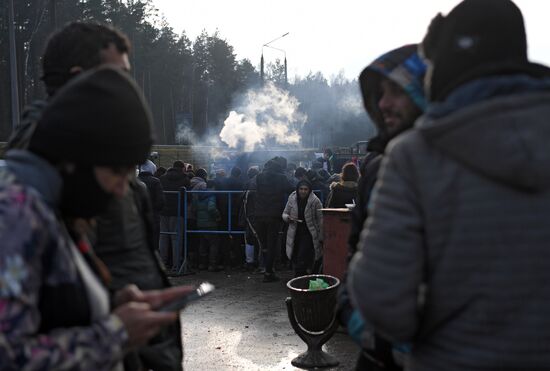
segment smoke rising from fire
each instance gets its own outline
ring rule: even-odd
[[[299,103],[297,99],[289,94],[290,93],[277,87],[269,81],[264,87],[249,90],[239,99],[235,109],[230,112],[218,137],[231,148],[247,151],[274,146],[299,146],[301,141],[300,131],[307,119],[306,115],[299,111]]]

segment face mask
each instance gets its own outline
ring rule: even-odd
[[[98,183],[92,167],[77,167],[72,173],[62,173],[63,183],[63,189],[61,197],[60,209],[64,217],[79,218],[83,218],[87,219],[98,215],[105,211],[109,203],[114,196],[104,191]]]

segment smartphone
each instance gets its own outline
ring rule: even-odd
[[[171,302],[165,305],[158,309],[158,311],[165,312],[174,312],[179,311],[186,307],[190,303],[199,299],[211,293],[215,288],[215,286],[207,282],[202,282],[197,288],[187,295]]]

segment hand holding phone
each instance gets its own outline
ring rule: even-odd
[[[190,303],[203,297],[211,293],[215,289],[214,285],[207,282],[202,282],[196,289],[192,291],[188,294],[169,303],[157,309],[158,311],[165,312],[173,312],[180,311]]]

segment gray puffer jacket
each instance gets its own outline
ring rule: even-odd
[[[409,370],[550,370],[550,360],[550,233],[550,92],[539,91],[489,98],[436,118],[422,117],[412,131],[391,142],[382,165],[381,175],[374,191],[371,213],[362,232],[360,251],[352,261],[349,288],[353,301],[377,331],[393,341],[413,343]]]
[[[322,204],[318,197],[311,191],[304,213],[305,222],[312,237],[315,253],[315,260],[318,260],[322,255],[322,248],[321,243],[323,239],[323,235]],[[298,208],[296,190],[289,197],[285,208],[282,215],[283,220],[288,224],[290,221],[290,217],[298,220]],[[286,248],[286,253],[289,259],[291,260],[293,251],[297,225],[296,223],[290,223],[287,231]]]

